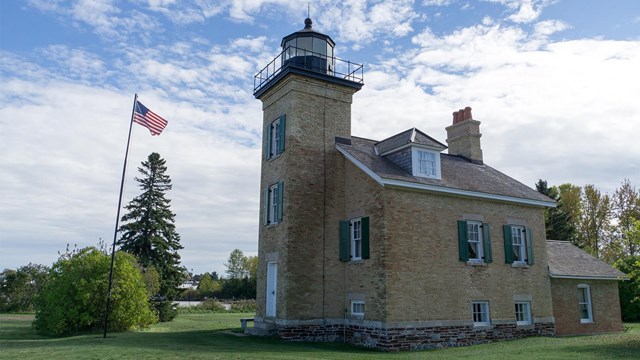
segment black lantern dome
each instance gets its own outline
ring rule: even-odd
[[[331,74],[335,68],[334,59],[334,51],[335,43],[329,36],[316,31],[312,29],[312,20],[306,17],[304,28],[283,38],[281,45],[283,51],[282,66],[294,66],[321,73]]]
[[[281,44],[283,51],[278,55],[258,73],[254,76],[254,96],[258,98],[274,85],[289,74],[296,74],[329,82],[359,89],[363,86],[363,65],[346,60],[339,59],[334,56],[335,42],[328,36],[312,29],[312,20],[308,18],[304,21],[306,27],[283,38]]]

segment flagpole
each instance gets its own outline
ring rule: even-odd
[[[104,333],[103,338],[106,338],[108,326],[108,319],[110,308],[111,294],[113,274],[115,255],[115,251],[117,235],[119,225],[121,205],[122,203],[123,193],[127,163],[130,142],[133,124],[133,118],[137,101],[137,94],[135,94],[134,99],[130,122],[130,125],[128,137],[125,154],[121,181],[120,190],[114,234],[112,246],[111,259],[108,288],[106,308],[104,318]]]

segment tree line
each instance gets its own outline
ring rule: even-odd
[[[222,279],[215,271],[197,275],[192,274],[188,274],[186,278],[198,284],[195,289],[192,288],[184,290],[179,299],[184,301],[195,300],[218,299],[256,299],[256,293],[258,261],[258,256],[245,256],[243,252],[239,249],[235,249],[230,254],[229,258],[225,264],[227,277]]]
[[[627,274],[631,279],[619,282],[620,299],[623,321],[640,321],[640,191],[626,178],[611,195],[601,192],[596,186],[589,184],[582,186],[567,183],[550,187],[546,181],[540,179],[536,184],[536,190],[557,202],[557,207],[545,209],[546,239],[569,241],[573,244]]]

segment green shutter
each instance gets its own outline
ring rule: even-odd
[[[281,180],[278,184],[277,209],[276,219],[277,223],[282,221],[283,213],[283,183]]]
[[[362,259],[369,259],[370,257],[369,225],[369,217],[363,217],[361,219],[362,241],[361,243],[362,247]]]
[[[459,254],[459,261],[468,261],[469,257],[468,256],[468,237],[467,222],[460,220],[457,222],[458,226],[458,232]]]
[[[534,264],[533,243],[532,236],[532,232],[529,228],[525,228],[526,237],[527,253],[527,263],[530,265]]]
[[[285,146],[285,135],[286,117],[287,116],[283,115],[279,118],[279,137],[280,141],[279,142],[277,152],[279,154],[284,152]]]
[[[512,238],[512,233],[511,226],[509,225],[504,225],[503,228],[504,240],[505,262],[509,264],[513,263],[513,259]]]
[[[484,258],[484,262],[487,263],[492,263],[491,239],[490,236],[490,226],[487,222],[482,224],[483,232],[483,236]]]
[[[269,188],[267,187],[263,192],[263,223],[264,225],[268,225],[269,221]]]
[[[339,221],[339,257],[340,261],[346,262],[350,260],[350,221]]]
[[[265,131],[266,153],[266,158],[268,161],[271,157],[271,130],[272,124],[270,123],[265,127]]]

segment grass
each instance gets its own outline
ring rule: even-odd
[[[38,335],[31,327],[32,315],[0,314],[0,359],[208,359],[466,359],[581,359],[640,359],[640,323],[626,324],[631,328],[625,333],[589,336],[554,338],[533,338],[511,341],[506,341],[468,347],[412,352],[386,353],[340,344],[290,343],[271,338],[239,336],[231,331],[239,328],[240,318],[253,316],[252,314],[232,313],[210,313],[206,314],[181,314],[173,322],[154,325],[149,330],[109,334],[105,340],[101,334],[94,334],[61,338],[49,338]]]

